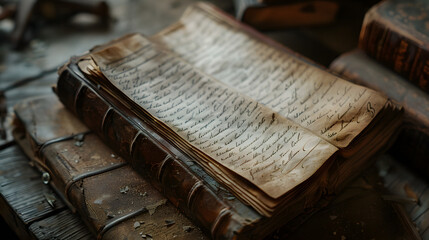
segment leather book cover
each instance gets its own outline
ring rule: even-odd
[[[125,161],[106,146],[95,134],[91,132],[70,113],[63,106],[53,94],[48,97],[32,99],[19,103],[15,108],[16,117],[14,134],[17,141],[28,155],[33,156],[34,162],[43,172],[44,181],[49,182],[63,198],[72,210],[77,212],[97,239],[209,239],[206,235],[181,213],[143,177],[136,173]]]
[[[209,239],[184,216],[142,177],[135,173],[125,161],[104,145],[95,134],[90,132],[52,95],[40,98],[30,99],[20,103],[15,108],[16,117],[14,134],[20,146],[32,157],[35,164],[50,176],[50,182],[70,205],[70,207],[78,212],[89,228],[100,239]],[[388,193],[380,184],[381,180],[374,167],[365,172],[339,193],[329,206],[316,213],[307,215],[303,219],[279,229],[266,239],[305,239],[324,238],[369,239],[373,238],[398,239],[421,239],[400,204],[383,198]]]
[[[188,216],[193,218],[197,224],[208,231],[213,238],[259,238],[265,236],[281,226],[293,220],[301,214],[305,215],[325,205],[328,201],[335,189],[324,191],[320,184],[327,184],[324,180],[313,182],[319,187],[307,188],[303,191],[311,191],[317,193],[302,201],[307,195],[303,194],[291,199],[291,205],[296,203],[297,207],[278,207],[285,212],[266,219],[225,190],[225,188],[234,189],[229,185],[221,186],[211,178],[196,163],[199,159],[188,157],[193,155],[188,151],[186,156],[184,153],[186,149],[179,149],[170,135],[176,137],[173,132],[166,133],[159,130],[152,120],[146,117],[142,117],[136,110],[140,107],[135,103],[123,101],[104,86],[97,85],[96,81],[105,79],[98,72],[93,75],[84,73],[86,67],[80,68],[81,64],[86,65],[85,61],[77,62],[82,58],[74,58],[59,71],[59,78],[56,92],[63,104],[68,108],[115,151],[131,163],[134,169],[149,176],[154,186],[159,190]],[[279,45],[226,16],[222,14],[213,14],[213,18],[221,19],[254,38],[269,44],[272,50],[277,49],[289,52],[286,48]],[[400,113],[396,105],[392,105],[383,97],[377,95],[387,111],[392,109],[392,114],[385,116],[394,120],[395,124],[383,129],[383,133],[378,135],[377,143],[385,143],[390,137],[380,137],[384,134],[390,134],[389,128],[399,124],[399,117],[391,117]],[[204,15],[219,11],[209,6],[201,6]],[[336,176],[332,176],[332,182],[344,185],[346,181]],[[356,166],[363,167],[363,162],[349,160]],[[109,45],[96,47],[96,49],[107,49]],[[360,171],[351,171],[347,168],[346,173],[356,173]],[[368,159],[362,156],[355,159]],[[321,176],[315,174],[314,179]],[[344,178],[351,175],[344,174]],[[115,92],[122,96],[120,91]],[[333,183],[329,186],[338,186]],[[364,154],[362,150],[358,153]],[[224,175],[213,175],[220,177]],[[307,166],[317,166],[313,164]]]
[[[335,72],[357,84],[363,85],[384,93],[390,98],[401,103],[404,109],[404,119],[399,136],[390,151],[399,159],[429,180],[429,148],[427,147],[429,143],[429,96],[420,89],[411,84],[405,79],[391,71],[366,55],[361,50],[356,50],[342,55],[333,62],[330,68]]]
[[[234,0],[235,10],[237,19],[257,29],[264,30],[272,30],[306,26],[317,26],[329,24],[335,20],[339,7],[339,3],[334,1],[290,1],[274,4],[269,4],[263,3],[257,0]]]
[[[412,1],[388,0],[376,5],[368,11],[365,17],[360,36],[359,45],[367,54],[407,79],[414,84],[418,86],[426,92],[429,92],[429,33],[427,25],[429,18],[429,4],[427,1],[417,0]]]
[[[267,224],[267,219],[232,195],[229,191],[212,178],[198,165],[190,158],[161,137],[146,123],[138,118],[126,107],[116,108],[103,98],[108,96],[101,91],[95,92],[91,83],[89,84],[76,64],[72,62],[62,69],[56,89],[60,101],[84,123],[105,141],[107,145],[120,155],[124,157],[136,171],[144,175],[148,176],[153,186],[165,195],[171,202],[210,234],[213,239],[255,238],[256,239],[271,233],[274,229]],[[256,231],[254,225],[259,225]],[[108,101],[115,101],[113,98]]]

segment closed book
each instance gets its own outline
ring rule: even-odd
[[[56,91],[61,101],[91,129],[95,132],[115,151],[130,162],[137,171],[147,174],[172,202],[195,220],[215,238],[261,238],[281,226],[319,208],[336,192],[341,189],[362,170],[371,164],[374,156],[387,147],[394,138],[396,129],[401,122],[402,111],[400,106],[375,91],[342,80],[233,19],[211,5],[201,3],[190,7],[178,22],[152,37],[130,34],[106,44],[92,49],[89,53],[73,58],[60,69]]]
[[[281,3],[273,4],[269,4],[263,3],[257,0],[234,0],[236,15],[237,19],[251,26],[261,30],[270,30],[310,26],[318,26],[328,24],[334,21],[339,8],[339,3],[334,1],[285,1]]]
[[[15,107],[16,117],[14,135],[19,145],[24,149],[31,160],[44,174],[49,173],[50,183],[70,206],[72,210],[76,210],[87,225],[80,224],[78,217],[69,210],[58,211],[59,207],[66,209],[61,200],[50,195],[51,204],[55,207],[46,219],[32,223],[29,229],[30,233],[35,235],[35,239],[49,239],[54,237],[60,239],[91,239],[88,228],[100,239],[159,239],[209,239],[201,231],[181,214],[145,180],[144,176],[139,176],[109,149],[104,146],[96,136],[82,128],[78,120],[62,106],[56,97],[48,96],[24,100]],[[380,184],[381,180],[375,167],[371,167],[344,188],[326,208],[304,217],[307,221],[286,225],[265,239],[304,239],[342,237],[350,239],[420,239],[418,233],[399,202],[383,199],[390,194]],[[7,181],[16,176],[16,171],[22,171],[23,167],[11,171],[12,164],[20,153],[16,145],[0,152],[5,164],[0,166],[0,176]],[[25,187],[29,183],[28,174],[24,174],[25,182],[15,181],[14,185],[0,188],[1,194]],[[46,188],[37,174],[34,170],[31,179]],[[27,159],[23,155],[17,163],[29,168]],[[13,206],[18,204],[22,205],[21,201],[9,199],[7,203]],[[20,191],[17,199],[33,196]],[[14,222],[14,217],[3,215],[9,223]],[[39,195],[43,195],[41,188],[34,188]],[[52,139],[59,131],[60,127],[65,130]],[[422,184],[412,184],[418,188]],[[18,217],[18,212],[10,211]],[[51,139],[46,141],[45,134]],[[75,184],[81,191],[75,190]],[[33,204],[41,204],[37,200]]]
[[[429,92],[429,33],[427,28],[429,4],[427,1],[415,0],[410,1],[388,0],[380,3],[376,5],[367,12],[363,23],[359,41],[359,45],[367,54],[394,71],[425,91]]]
[[[193,223],[182,214],[143,177],[136,173],[125,161],[106,146],[95,134],[90,132],[80,121],[64,108],[54,94],[48,96],[30,99],[19,103],[15,107],[16,117],[14,135],[19,144],[37,167],[44,172],[43,177],[45,184],[49,182],[73,211],[77,212],[88,228],[97,239],[173,239],[209,239]],[[50,204],[59,205],[61,201],[54,199]]]
[[[342,55],[333,62],[330,68],[344,77],[351,80],[355,83],[363,85],[384,93],[390,98],[400,102],[405,109],[404,120],[398,137],[394,145],[390,151],[401,161],[427,179],[429,178],[429,151],[428,147],[429,141],[429,96],[419,88],[413,85],[405,79],[369,57],[363,51],[357,50]]]

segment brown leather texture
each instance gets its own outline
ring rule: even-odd
[[[411,167],[427,179],[429,179],[429,143],[429,96],[420,89],[411,84],[405,79],[396,74],[369,57],[359,49],[342,55],[331,64],[331,70],[339,74],[355,83],[366,86],[375,90],[382,92],[390,98],[400,103],[404,109],[404,120],[398,137],[394,145],[390,150],[397,159],[404,161],[405,164]]]
[[[333,22],[338,11],[339,5],[336,1],[290,1],[274,4],[266,3],[265,1],[255,0],[234,0],[234,4],[236,12],[235,17],[245,23],[259,30],[282,30],[295,27],[316,26],[325,25]]]
[[[429,93],[429,37],[427,28],[429,4],[424,1],[407,1],[389,0],[381,3],[375,6],[366,14],[359,41],[359,45],[367,54],[407,79],[411,82],[425,91]]]
[[[30,144],[37,164],[45,171],[49,173],[51,184],[78,213],[95,236],[99,239],[143,239],[142,236],[155,239],[209,239],[206,235],[188,219],[182,214],[142,176],[133,171],[130,165],[106,146],[94,133],[88,132],[87,128],[69,112],[62,105],[52,94],[48,97],[29,100],[18,104],[15,108],[17,120],[15,135],[19,143],[28,150],[25,144]]]
[[[113,97],[102,88],[97,87],[95,83],[85,77],[76,64],[77,59],[73,59],[62,68],[57,86],[57,94],[64,105],[68,108],[115,151],[127,160],[136,171],[144,175],[150,176],[152,184],[164,194],[174,205],[179,207],[186,215],[194,219],[196,223],[208,232],[216,239],[251,238],[259,239],[281,226],[298,217],[297,223],[302,221],[298,214],[308,214],[321,206],[317,206],[312,209],[304,209],[304,207],[290,208],[286,214],[268,219],[263,217],[237,199],[228,191],[204,172],[190,157],[184,154],[172,143],[167,141],[151,128],[153,122],[148,122],[143,118],[139,118],[131,109],[135,108],[135,103],[122,102]],[[238,25],[242,30],[282,51],[290,51],[246,26]]]
[[[79,117],[87,126],[101,137],[107,145],[127,160],[136,171],[149,177],[151,183],[167,197],[170,201],[211,235],[215,239],[253,238],[257,239],[270,233],[276,228],[273,224],[267,225],[267,219],[259,215],[256,211],[242,203],[225,188],[221,186],[190,158],[185,155],[162,138],[146,123],[134,115],[129,109],[110,97],[102,91],[95,91],[96,87],[84,77],[75,64],[71,63],[61,73],[58,82],[56,91],[62,103]]]
[[[137,172],[150,176],[153,185],[163,193],[188,216],[192,218],[215,239],[248,238],[252,237],[256,239],[267,235],[276,229],[295,219],[301,219],[301,214],[307,215],[311,211],[315,211],[323,205],[322,201],[317,202],[311,198],[301,202],[298,198],[291,199],[289,203],[297,205],[286,210],[287,214],[279,214],[270,218],[264,218],[254,210],[241,202],[222,186],[210,177],[188,156],[182,153],[180,149],[175,147],[174,143],[168,141],[151,127],[155,124],[143,116],[138,117],[134,109],[138,108],[137,103],[121,101],[89,79],[96,75],[87,77],[78,69],[77,58],[72,60],[61,69],[57,87],[57,93],[63,104],[73,112],[109,146],[121,156],[128,160]],[[254,38],[265,42],[282,51],[290,52],[289,50],[242,25],[238,25],[242,31],[250,34]],[[317,188],[318,193],[314,197],[329,199],[332,192],[344,186],[347,181],[332,177],[334,183],[328,186],[340,186],[331,191]],[[215,17],[230,19],[221,13]],[[350,171],[355,177],[359,171]],[[240,23],[230,21],[233,26]],[[355,166],[359,169],[364,166]],[[339,168],[339,172],[342,166],[338,164]]]
[[[51,176],[51,183],[71,204],[95,235],[103,239],[141,239],[145,235],[147,239],[208,239],[196,226],[191,223],[146,180],[146,176],[140,176],[121,158],[103,144],[94,133],[89,133],[85,127],[52,96],[42,98],[28,100],[17,105],[15,110],[18,120],[16,124],[15,135],[18,142],[29,155],[36,153],[35,162],[44,165]],[[400,204],[382,198],[387,195],[375,168],[371,168],[350,184],[336,197],[328,207],[316,213],[303,215],[303,218],[278,230],[265,239],[325,239],[334,238],[359,239],[419,239],[417,232]],[[183,169],[172,164],[170,171],[180,173],[166,176],[170,178],[180,178]],[[213,204],[200,199],[200,204],[209,209]],[[179,187],[176,194],[180,195]],[[82,137],[81,132],[87,133]]]

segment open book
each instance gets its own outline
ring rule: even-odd
[[[249,29],[207,4],[197,4],[189,9],[178,23],[150,38],[137,34],[128,35],[103,46],[96,47],[89,53],[79,58],[75,63],[86,78],[81,79],[94,93],[91,98],[102,98],[115,108],[126,108],[131,115],[121,117],[132,123],[136,117],[148,125],[166,142],[172,145],[188,156],[239,199],[268,219],[268,229],[272,229],[285,223],[278,219],[291,219],[313,205],[324,195],[333,193],[370,163],[369,159],[390,141],[401,121],[401,110],[382,95],[369,89],[349,83],[331,74]],[[61,100],[76,113],[88,126],[98,132],[100,128],[91,120],[100,118],[103,126],[106,122],[114,123],[110,127],[121,129],[115,133],[127,132],[133,135],[130,141],[119,139],[116,147],[120,151],[129,151],[132,158],[143,133],[120,125],[121,121],[109,116],[111,107],[103,111],[86,111],[88,100],[79,102],[82,91],[78,89],[73,93],[67,86],[75,87],[76,83],[64,84],[71,79],[61,74],[57,91]],[[104,137],[108,136],[112,129],[104,129]]]

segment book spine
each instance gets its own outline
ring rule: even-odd
[[[359,41],[359,47],[364,50],[367,54],[386,66],[399,74],[426,92],[429,92],[429,49],[418,39],[417,35],[412,37],[412,33],[407,33],[402,24],[395,24],[394,20],[378,14],[376,7],[366,15],[362,28]]]
[[[57,86],[57,94],[62,103],[68,108],[92,130],[98,134],[105,142],[110,147],[129,162],[136,171],[148,177],[154,187],[161,191],[175,206],[180,208],[187,216],[193,219],[215,239],[232,239],[245,238],[251,225],[260,220],[261,216],[235,199],[229,204],[222,194],[219,187],[215,193],[208,185],[206,180],[194,173],[202,172],[192,161],[151,130],[149,126],[135,117],[129,109],[118,110],[107,101],[99,93],[72,70],[66,69],[60,74]]]
[[[427,159],[429,155],[429,119],[429,96],[424,92],[390,70],[371,59],[360,51],[354,51],[343,55],[333,61],[330,68],[344,77],[357,84],[362,85],[383,93],[391,99],[399,102],[404,108],[404,119],[397,139],[390,151],[396,157],[400,160],[406,160],[406,164],[428,180],[429,178],[429,163]]]
[[[142,231],[136,223],[136,218],[139,223],[146,219],[145,232],[157,239],[162,238],[169,239],[175,237],[179,239],[208,239],[184,215],[177,212],[177,208],[170,203],[144,178],[138,175],[124,159],[119,157],[98,138],[95,133],[91,132],[71,113],[65,109],[56,96],[52,95],[26,100],[16,105],[14,109],[15,113],[13,134],[16,142],[31,159],[32,163],[44,174],[44,184],[48,182],[57,192],[58,196],[46,196],[46,200],[50,201],[48,207],[53,209],[64,208],[64,204],[56,199],[66,200],[72,212],[77,212],[90,230],[97,239],[142,239]],[[183,226],[194,230],[184,231]],[[166,216],[170,223],[166,226]],[[157,226],[155,229],[149,226]]]

